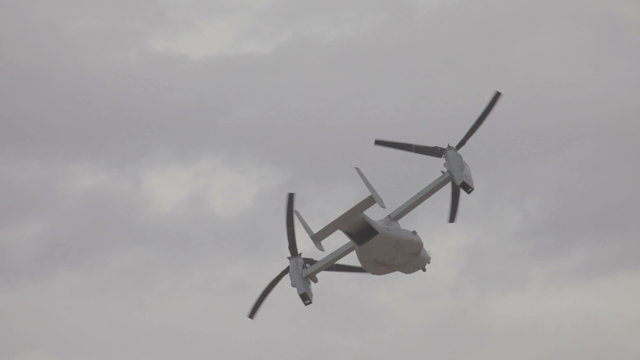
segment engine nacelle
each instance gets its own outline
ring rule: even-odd
[[[296,288],[298,294],[305,306],[312,303],[313,296],[311,288],[310,280],[303,276],[304,266],[304,260],[299,256],[294,257],[289,258],[290,263],[289,268],[289,275],[291,283],[291,286]]]
[[[445,167],[452,176],[452,181],[468,194],[470,194],[474,189],[473,181],[469,167],[460,154],[453,148],[450,147],[446,149],[444,156],[445,160]]]

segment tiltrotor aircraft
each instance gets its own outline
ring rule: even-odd
[[[317,274],[323,271],[352,272],[368,273],[380,275],[398,271],[407,274],[421,270],[426,271],[426,266],[431,259],[418,233],[401,227],[398,221],[446,185],[451,183],[451,199],[449,222],[455,222],[461,189],[470,194],[474,189],[470,168],[460,155],[459,151],[484,121],[502,94],[497,90],[489,103],[464,136],[455,147],[450,145],[446,147],[417,145],[376,139],[374,144],[444,159],[445,171],[436,179],[381,220],[374,220],[363,213],[375,204],[385,209],[383,201],[366,177],[357,167],[356,171],[371,194],[315,233],[298,211],[294,211],[294,193],[288,193],[286,213],[286,224],[289,253],[289,265],[278,274],[264,289],[247,316],[253,320],[261,305],[272,290],[285,275],[289,274],[291,286],[297,289],[297,293],[305,305],[311,305],[313,297],[310,282],[317,282]],[[346,235],[349,240],[346,244],[319,260],[303,257],[298,251],[294,227],[294,213],[318,250],[324,251],[322,241],[335,232],[340,231]],[[355,250],[360,266],[337,264],[339,260]]]

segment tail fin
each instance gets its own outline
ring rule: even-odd
[[[357,167],[355,167],[355,169],[358,174],[379,206],[385,210],[386,206],[380,196],[361,170]]]
[[[324,251],[324,249],[320,241],[314,239],[314,233],[313,231],[299,212],[296,209],[295,214],[296,216],[309,236],[312,240],[314,244],[320,251]]]
[[[363,213],[365,211],[376,203],[383,208],[385,208],[384,202],[360,169],[356,167],[355,169],[370,192],[368,196],[339,216],[317,232],[313,231],[298,211],[295,211],[295,214],[314,244],[319,250],[324,251],[321,241],[329,236],[337,230],[347,231],[356,224],[356,225],[363,221],[365,216]]]

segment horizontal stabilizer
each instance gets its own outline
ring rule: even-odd
[[[385,208],[385,204],[380,196],[360,169],[356,167],[356,171],[371,194],[365,198],[324,227],[315,233],[297,210],[295,213],[297,217],[307,233],[308,233],[314,244],[319,250],[324,251],[321,242],[335,232],[339,230],[345,232],[360,228],[366,217],[363,213],[368,209],[375,204]]]
[[[317,232],[310,235],[311,238],[314,243],[320,242],[328,237],[333,233],[339,230],[345,231],[351,228],[354,224],[358,224],[362,221],[364,216],[363,213],[365,211],[375,204],[377,203],[372,194],[370,195],[365,198],[331,222]]]

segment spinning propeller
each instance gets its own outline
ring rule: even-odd
[[[455,147],[449,145],[445,148],[437,146],[428,146],[397,142],[376,139],[374,143],[378,145],[421,154],[438,158],[445,158],[445,166],[452,176],[451,187],[451,203],[449,221],[451,223],[455,222],[458,206],[460,194],[460,188],[470,194],[473,190],[473,184],[469,167],[464,161],[458,152],[475,133],[485,120],[502,94],[497,90],[489,103],[464,136]]]
[[[263,302],[273,289],[282,279],[286,275],[290,273],[291,265],[301,263],[304,269],[318,262],[314,259],[301,257],[301,253],[298,252],[295,233],[295,226],[293,217],[294,209],[294,193],[289,193],[287,200],[286,223],[288,246],[290,254],[289,260],[291,264],[283,269],[264,289],[254,304],[248,316],[251,319],[253,319]],[[357,272],[362,273],[367,272],[362,268],[357,266],[338,264],[333,264],[322,271],[346,272]],[[302,296],[306,294],[299,294],[306,306],[312,302],[310,297]],[[294,282],[292,277],[292,287]],[[307,289],[310,293],[310,288]],[[308,283],[309,282],[304,279]]]

